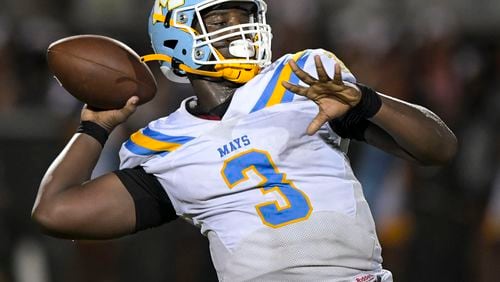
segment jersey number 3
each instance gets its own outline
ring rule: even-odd
[[[269,153],[264,151],[253,149],[244,152],[226,160],[221,173],[226,183],[230,189],[243,182],[249,179],[247,173],[251,170],[255,173],[262,179],[258,185],[263,195],[273,192],[277,192],[284,202],[280,204],[277,200],[264,202],[255,206],[256,210],[264,224],[274,228],[280,227],[307,219],[311,213],[312,209],[309,198],[290,181],[286,179],[286,174],[279,171],[275,165]]]

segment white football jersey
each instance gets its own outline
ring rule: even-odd
[[[375,231],[373,220],[359,183],[354,175],[344,152],[340,149],[341,139],[326,125],[316,135],[308,136],[305,130],[318,112],[318,106],[308,99],[289,92],[281,84],[282,80],[299,83],[287,63],[293,57],[305,71],[316,75],[314,56],[320,55],[326,68],[333,78],[334,64],[341,63],[332,53],[317,49],[284,56],[236,91],[224,117],[219,121],[200,119],[186,111],[186,99],[177,111],[167,117],[156,120],[134,134],[124,143],[120,152],[122,169],[142,166],[147,172],[155,175],[166,191],[178,215],[198,226],[209,239],[212,256],[220,281],[355,281],[360,274],[366,277],[381,272],[381,250]],[[344,80],[355,83],[355,79],[344,65],[342,74]],[[389,275],[382,281],[389,281]]]

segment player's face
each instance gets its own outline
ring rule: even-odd
[[[229,8],[227,9],[221,9],[213,10],[208,12],[203,16],[203,20],[205,25],[206,30],[208,33],[232,26],[248,23],[250,23],[251,13],[243,9],[233,8]],[[241,39],[241,37],[234,38],[229,38],[223,41],[218,41],[213,43],[213,46],[219,50],[225,58],[229,58],[233,57],[229,52],[228,47],[231,42],[236,39]],[[201,29],[198,23],[195,28],[200,32]],[[229,33],[233,31],[233,30],[227,32]]]

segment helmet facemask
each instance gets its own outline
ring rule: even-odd
[[[196,63],[202,65],[231,64],[255,64],[261,67],[265,66],[271,62],[271,41],[272,37],[270,28],[266,21],[265,14],[267,7],[259,7],[255,1],[228,1],[221,0],[207,3],[194,7],[195,13],[195,23],[199,23],[200,34],[192,34],[195,43],[193,45],[193,58]],[[245,10],[249,15],[249,22],[227,27],[211,32],[207,31],[207,27],[204,21],[204,15],[210,11],[229,8],[237,8]],[[231,58],[225,58],[215,46],[229,44],[228,48]],[[207,48],[211,51],[211,56],[209,60],[202,61],[198,59],[203,57],[202,51]],[[179,9],[178,14],[182,14],[182,9]],[[261,5],[266,5],[262,1]]]

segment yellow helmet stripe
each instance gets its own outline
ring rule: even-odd
[[[161,23],[165,22],[166,18],[164,15],[155,13],[152,15],[153,21],[153,23],[161,22]]]

